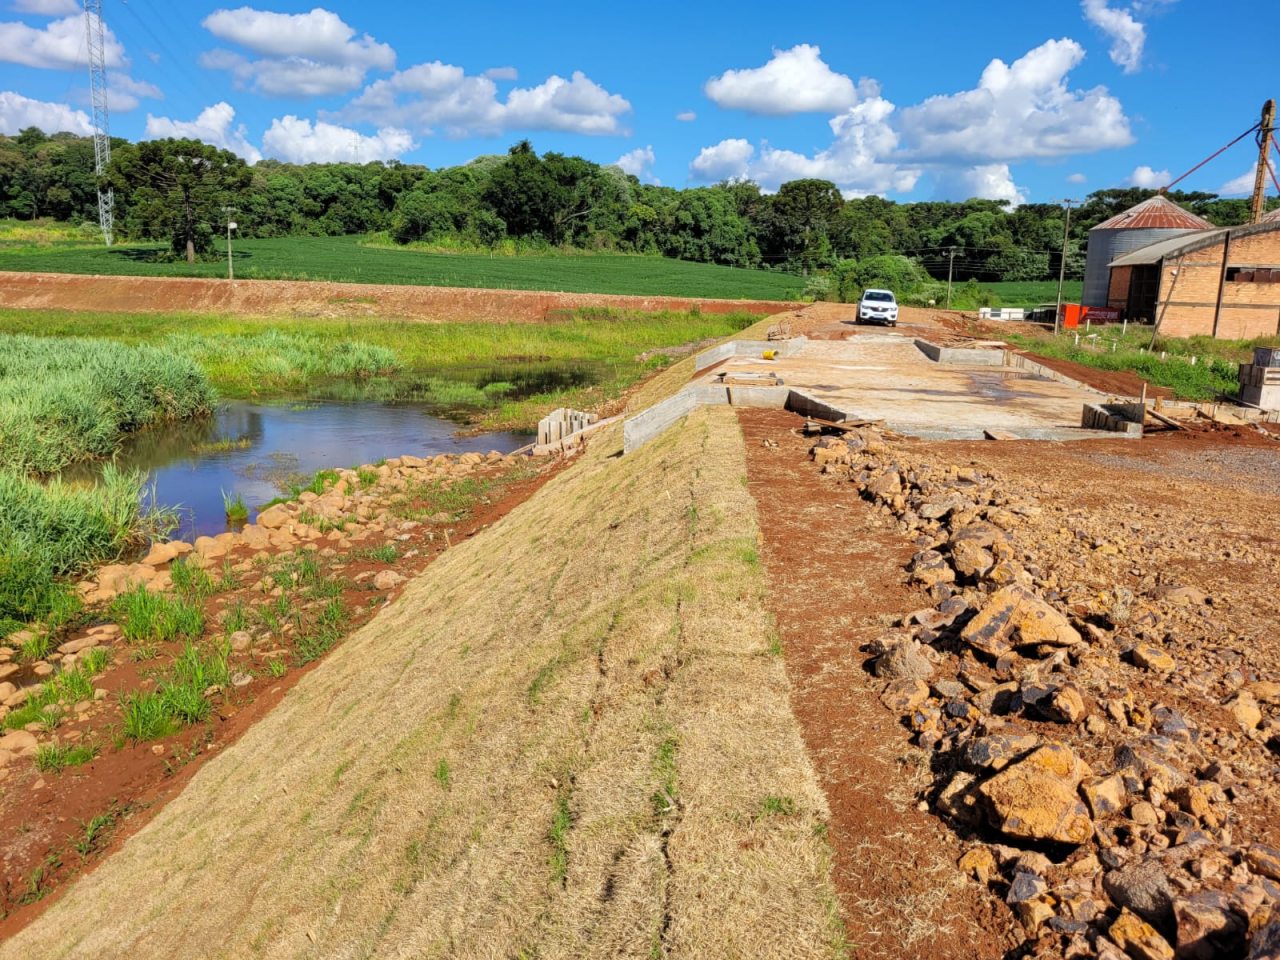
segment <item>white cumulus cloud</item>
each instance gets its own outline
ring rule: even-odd
[[[703,148],[690,165],[690,173],[696,179],[707,182],[747,179],[756,148],[748,141],[740,138],[725,139],[712,146]]]
[[[12,6],[15,11],[43,16],[63,16],[80,12],[81,7],[77,0],[13,0]]]
[[[497,67],[491,68],[484,71],[483,76],[493,80],[504,81],[514,81],[518,79],[518,72],[516,68],[512,66]]]
[[[144,136],[149,139],[197,139],[235,153],[250,163],[257,163],[261,158],[261,152],[248,140],[245,125],[235,123],[235,110],[227,102],[220,102],[205,108],[193,121],[181,121],[147,114]]]
[[[204,19],[201,24],[215,36],[258,55],[258,60],[230,50],[217,49],[201,55],[200,64],[206,68],[228,70],[240,85],[274,96],[321,96],[354,90],[363,83],[369,70],[392,70],[395,63],[395,52],[388,44],[380,43],[368,34],[360,35],[334,12],[319,8],[298,15],[259,10],[245,6],[233,10],[219,9]]]
[[[973,89],[931,97],[918,104],[900,109],[882,96],[875,81],[863,78],[856,87],[856,103],[831,119],[832,145],[809,154],[731,138],[704,149],[689,166],[692,179],[704,181],[747,177],[769,189],[798,176],[832,180],[847,195],[911,191],[924,173],[932,174],[941,191],[1025,203],[1026,192],[1015,183],[1008,164],[1018,160],[1065,157],[1130,144],[1133,138],[1122,105],[1103,87],[1081,90],[1070,87],[1069,72],[1083,60],[1084,50],[1071,39],[1049,40],[1010,64],[998,59],[990,61]]]
[[[47,102],[31,99],[12,91],[1,91],[0,96],[0,133],[8,135],[16,134],[27,127],[34,126],[48,133],[65,131],[81,135],[92,134],[92,123],[84,111],[74,109],[66,104]]]
[[[1140,165],[1133,170],[1126,183],[1131,186],[1146,189],[1157,189],[1168,185],[1172,177],[1168,170],[1156,170],[1147,165]]]
[[[678,112],[675,117],[678,121],[685,122],[691,122],[697,120],[697,115],[695,111],[689,110]]]
[[[995,58],[985,67],[976,88],[955,94],[935,96],[902,111],[900,125],[906,153],[917,159],[959,159],[978,163],[1064,156],[1129,145],[1133,140],[1129,122],[1118,99],[1101,86],[1086,90],[1070,89],[1067,76],[1084,59],[1084,49],[1072,39],[1046,41],[1011,64]]]
[[[504,99],[499,98],[497,86],[491,77],[467,75],[461,67],[437,61],[416,65],[368,85],[339,115],[344,119],[397,127],[428,135],[442,128],[449,136],[496,135],[508,130],[552,130],[591,135],[623,134],[622,117],[631,111],[631,104],[621,96],[608,91],[577,70],[568,79],[553,75],[534,87],[511,88]]]
[[[417,146],[408,131],[392,128],[381,129],[373,136],[363,135],[354,130],[322,121],[313,122],[290,115],[275,119],[263,137],[263,151],[265,155],[294,163],[361,162],[394,160]]]
[[[641,179],[646,179],[652,182],[656,182],[652,172],[656,159],[652,145],[634,149],[624,154],[614,164],[626,173]]]
[[[1007,201],[1012,208],[1027,203],[1027,193],[1014,182],[1009,166],[1005,164],[988,164],[967,168],[943,170],[937,180],[936,194],[940,199],[963,200],[973,198]]]
[[[86,32],[83,13],[56,20],[39,29],[18,21],[0,22],[0,60],[37,68],[56,69],[81,69],[87,67]],[[108,27],[104,27],[104,49],[106,65],[112,68],[122,67],[125,62],[123,46]]]
[[[854,105],[858,99],[858,91],[850,77],[834,72],[822,59],[818,45],[800,44],[788,50],[774,50],[772,58],[761,67],[730,70],[705,82],[704,93],[719,106],[766,115],[782,115],[809,112],[837,112]]]
[[[1066,177],[1066,182],[1073,184],[1082,184],[1086,183],[1088,178],[1085,174],[1077,172],[1071,174]]]
[[[1217,191],[1222,196],[1250,196],[1255,188],[1256,167],[1251,167],[1238,176],[1224,183]]]
[[[1142,57],[1146,39],[1146,29],[1144,24],[1135,18],[1133,8],[1112,8],[1106,0],[1082,0],[1082,9],[1086,19],[1104,32],[1111,41],[1109,54],[1112,61],[1122,68],[1125,73],[1136,73],[1141,67]]]

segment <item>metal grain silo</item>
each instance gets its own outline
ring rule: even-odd
[[[1082,302],[1087,306],[1107,307],[1111,262],[1120,256],[1159,241],[1185,234],[1213,228],[1212,224],[1182,208],[1161,195],[1156,195],[1097,225],[1089,231],[1086,267]]]

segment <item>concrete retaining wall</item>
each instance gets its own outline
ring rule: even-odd
[[[974,349],[945,347],[920,339],[915,339],[914,343],[929,359],[939,363],[952,364],[985,365],[1005,365],[1006,351],[997,349]]]
[[[800,336],[788,340],[770,341],[753,341],[735,340],[723,343],[698,355],[695,360],[695,371],[700,372],[724,360],[737,356],[761,358],[766,351],[773,350],[778,357],[788,357],[802,349],[807,342],[807,338]]]
[[[1123,404],[1086,404],[1083,409],[1081,426],[1086,429],[1102,430],[1140,437],[1143,433],[1143,421],[1145,417],[1145,405],[1141,402]]]

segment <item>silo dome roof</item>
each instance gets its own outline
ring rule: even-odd
[[[1212,229],[1213,225],[1160,195],[1156,195],[1099,224],[1091,229],[1159,229],[1198,230]]]

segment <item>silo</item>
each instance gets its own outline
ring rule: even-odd
[[[1162,195],[1156,195],[1097,225],[1089,231],[1084,289],[1082,301],[1086,306],[1107,307],[1110,278],[1110,263],[1120,256],[1159,241],[1203,230],[1213,229],[1213,225],[1170,201]]]

